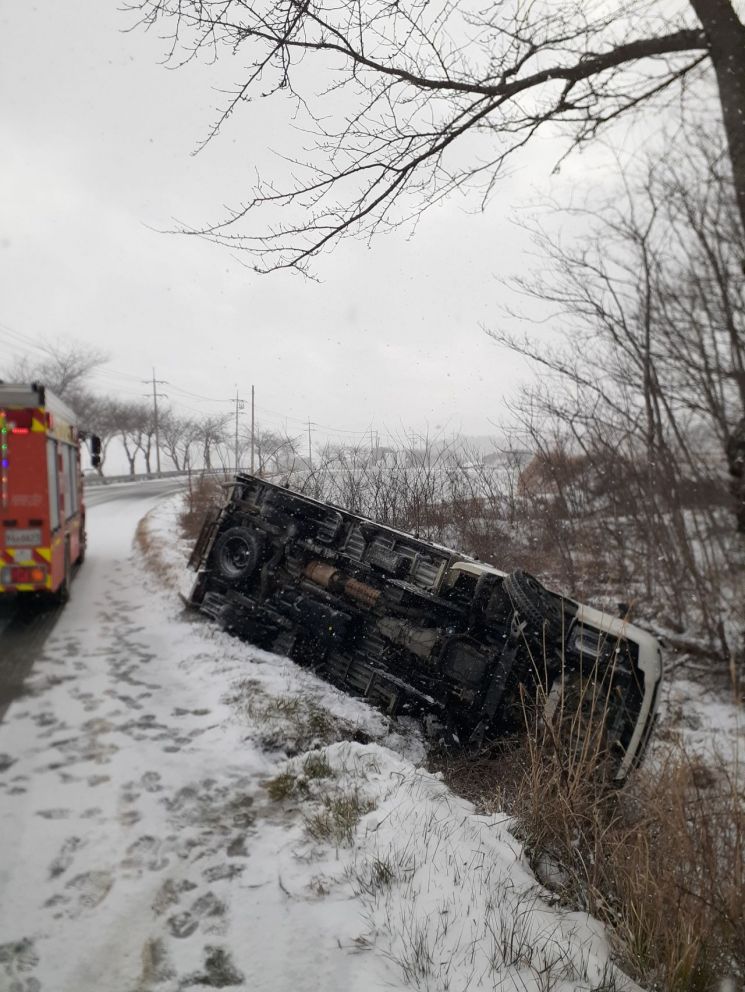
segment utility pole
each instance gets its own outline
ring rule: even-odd
[[[236,385],[235,408],[235,472],[238,473],[239,467],[239,410],[244,409],[245,405],[243,401],[239,399],[238,387]]]
[[[254,475],[254,462],[255,440],[255,389],[252,383],[251,390],[251,474]]]
[[[167,398],[167,394],[157,392],[157,385],[162,384],[167,384],[166,380],[157,380],[155,377],[155,370],[153,366],[152,373],[152,390],[154,417],[154,430],[156,454],[156,458],[157,476],[160,477],[161,473],[160,448],[159,441],[159,430],[158,407],[157,402],[159,398]],[[144,383],[149,384],[151,380],[143,380]]]
[[[311,427],[311,422],[309,418],[308,423],[308,445],[309,467],[312,471],[312,450]]]

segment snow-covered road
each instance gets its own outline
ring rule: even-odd
[[[73,595],[34,669],[27,695],[13,705],[0,729],[0,945],[0,989],[32,991],[138,990],[171,973],[162,936],[183,941],[201,929],[198,949],[178,978],[209,977],[208,944],[218,956],[212,968],[239,979],[228,952],[218,953],[227,926],[225,900],[214,892],[245,840],[253,815],[241,798],[262,768],[243,764],[239,740],[220,726],[225,714],[214,711],[206,689],[176,662],[189,655],[190,625],[177,623],[178,602],[149,594],[131,543],[137,523],[158,497],[107,501],[89,512],[89,556],[74,583]]]
[[[418,745],[391,733],[381,715],[331,689],[288,661],[238,643],[184,612],[175,591],[145,572],[132,540],[139,520],[160,498],[141,495],[92,506],[89,516],[89,555],[73,585],[73,593],[29,678],[25,695],[12,704],[0,729],[0,992],[175,992],[182,989],[231,987],[270,992],[376,992],[385,989],[539,989],[550,973],[557,989],[590,988],[616,980],[599,927],[583,916],[548,908],[502,818],[483,817],[409,760]],[[173,523],[173,499],[152,517],[153,542]],[[325,743],[335,720],[354,731],[359,742]],[[270,778],[282,785],[271,793],[264,785]],[[304,751],[313,737],[313,765]]]

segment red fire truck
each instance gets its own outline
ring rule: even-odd
[[[42,593],[62,603],[68,599],[73,565],[82,562],[85,552],[85,513],[80,462],[81,437],[75,413],[48,389],[38,384],[9,384],[0,382],[0,596],[19,593]],[[93,463],[97,463],[100,446],[94,438]]]

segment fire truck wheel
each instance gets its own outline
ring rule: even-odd
[[[80,538],[79,553],[77,558],[75,564],[79,566],[84,562],[85,558],[87,542],[87,537],[85,529],[85,525],[84,522],[81,531]]]
[[[63,605],[69,601],[70,597],[71,575],[71,564],[69,544],[65,546],[64,569],[64,577],[62,582],[56,591],[52,594],[54,602],[59,605]]]
[[[215,543],[212,558],[214,570],[223,578],[231,582],[235,582],[248,577],[253,573],[260,560],[262,548],[261,536],[245,527],[237,526],[228,529],[221,534]]]

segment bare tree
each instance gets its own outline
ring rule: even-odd
[[[290,436],[281,432],[263,428],[258,424],[254,433],[255,456],[259,475],[291,471],[298,453],[300,438]],[[248,440],[250,445],[250,436]]]
[[[77,390],[74,398],[75,408],[80,420],[80,427],[88,435],[97,435],[101,442],[100,461],[98,468],[99,475],[103,476],[104,464],[110,443],[120,430],[121,405],[110,398],[99,395],[84,389]]]
[[[551,264],[546,271],[513,280],[516,289],[555,307],[554,323],[566,329],[571,346],[560,354],[501,332],[492,336],[579,384],[585,392],[586,420],[597,412],[596,402],[625,414],[630,396],[635,420],[628,428],[643,441],[648,463],[659,468],[670,455],[668,437],[690,465],[725,461],[733,428],[745,415],[745,292],[739,263],[745,256],[745,235],[736,220],[734,194],[723,151],[713,135],[689,136],[687,158],[674,163],[651,160],[626,185],[625,194],[586,211],[592,225],[589,235],[570,248],[538,227],[532,233]],[[702,435],[710,439],[706,452],[699,447]],[[693,445],[687,438],[693,426],[698,426]]]
[[[205,470],[210,471],[213,467],[213,457],[217,457],[220,461],[224,462],[219,449],[227,442],[227,426],[230,420],[230,414],[205,416],[197,423],[196,440],[201,445],[202,453],[202,463]]]
[[[84,344],[58,342],[41,345],[42,356],[27,355],[17,359],[5,370],[4,377],[11,381],[39,381],[70,403],[75,406],[77,395],[82,391],[91,372],[109,359],[103,351]]]
[[[204,55],[233,54],[241,65],[241,77],[204,140],[212,139],[241,104],[259,96],[284,98],[289,114],[314,136],[305,158],[290,161],[288,179],[261,178],[243,201],[215,223],[188,232],[252,253],[260,271],[289,267],[305,270],[312,256],[348,235],[369,235],[410,222],[423,210],[460,187],[477,187],[483,204],[489,197],[505,160],[550,124],[568,127],[574,147],[589,140],[618,117],[677,98],[685,85],[692,86],[708,75],[717,86],[741,220],[745,223],[745,27],[732,0],[689,0],[674,10],[663,0],[622,0],[613,6],[599,0],[480,5],[468,0],[409,0],[326,3],[321,0],[257,0],[128,0],[140,23],[149,27],[169,22],[173,64]]]
[[[539,272],[514,281],[518,290],[554,307],[553,325],[565,332],[564,346],[553,346],[502,331],[491,332],[499,342],[539,363],[542,375],[514,411],[528,444],[537,454],[522,490],[548,543],[558,550],[564,574],[593,574],[613,574],[616,587],[626,585],[680,630],[693,622],[733,660],[742,634],[740,554],[724,510],[727,504],[726,468],[734,429],[745,412],[742,371],[745,352],[745,296],[738,268],[745,246],[735,215],[733,190],[714,140],[691,143],[687,162],[651,162],[617,200],[603,203],[592,217],[591,231],[570,246],[538,229],[535,234],[550,263]],[[696,185],[690,175],[706,177]]]
[[[151,426],[153,415],[152,410],[147,404],[135,403],[116,403],[114,410],[114,416],[117,427],[117,433],[121,440],[128,463],[130,476],[134,476],[136,472],[137,453],[144,453],[149,450],[148,434],[151,430]]]
[[[191,448],[197,440],[199,433],[199,427],[194,421],[188,418],[181,417],[170,409],[165,409],[159,415],[159,433],[161,442],[176,471],[188,470],[191,460]]]

